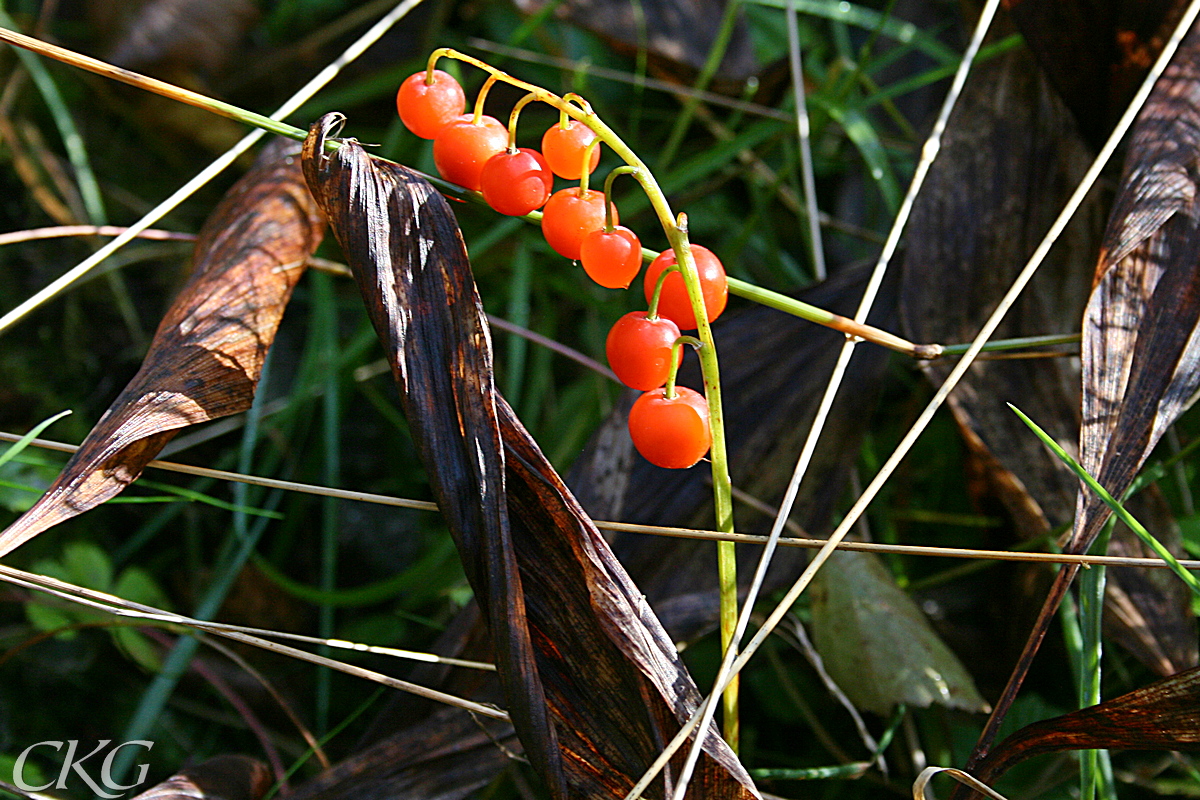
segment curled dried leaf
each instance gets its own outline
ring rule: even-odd
[[[322,239],[324,223],[304,183],[294,145],[282,142],[265,150],[255,167],[234,186],[210,216],[197,240],[194,272],[159,325],[140,370],[105,413],[41,499],[0,535],[0,556],[56,524],[90,509],[123,491],[181,428],[244,411],[250,407],[263,363],[291,294],[304,269],[306,260]]]

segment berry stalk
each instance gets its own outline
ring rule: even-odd
[[[724,420],[716,346],[705,308],[698,272],[688,239],[685,214],[676,218],[664,193],[646,164],[627,144],[592,111],[583,111],[548,90],[515,78],[477,59],[449,48],[440,48],[435,53],[472,64],[498,79],[536,95],[541,100],[588,127],[628,165],[638,170],[638,178],[675,253],[698,327],[699,351],[712,438],[711,465],[717,531],[733,533],[732,492],[724,430]],[[738,613],[735,549],[732,543],[721,541],[718,545],[718,574],[720,590],[720,623],[723,652],[732,641]],[[739,733],[737,705],[738,685],[736,680],[730,682],[723,697],[725,739],[736,752]]]

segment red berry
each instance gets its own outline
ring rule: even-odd
[[[709,426],[707,403],[703,396],[689,388],[677,386],[675,398],[666,398],[664,387],[648,391],[636,400],[629,414],[629,430],[636,448],[649,462],[664,468],[681,469],[690,467],[697,463],[711,447],[711,434]]]
[[[579,120],[569,120],[566,129],[557,124],[547,130],[542,139],[542,151],[551,169],[556,175],[569,180],[579,180],[582,176],[582,162],[585,149],[596,138],[596,134]],[[589,164],[588,174],[594,171],[599,161],[599,145],[593,149]]]
[[[455,78],[441,70],[433,70],[433,83],[426,83],[424,70],[408,77],[402,84],[396,96],[397,109],[401,120],[410,131],[421,138],[433,139],[444,126],[463,113],[466,103],[465,95],[462,88]]]
[[[678,325],[663,316],[649,319],[645,311],[636,311],[625,314],[614,325],[606,338],[606,355],[610,365],[622,383],[632,388],[647,391],[663,386],[670,376],[672,348],[680,334]],[[682,361],[683,354],[681,349],[677,357],[677,364]]]
[[[443,127],[434,138],[433,155],[434,161],[440,175],[447,180],[469,189],[478,191],[480,187],[480,175],[484,164],[494,155],[507,149],[508,133],[504,125],[491,116],[482,115],[479,124],[474,124],[472,115],[464,114]]]
[[[603,228],[605,223],[604,192],[588,189],[581,197],[578,187],[572,187],[553,193],[543,209],[542,228],[544,237],[555,251],[569,259],[578,260],[583,239],[589,233]],[[613,222],[618,222],[615,206],[613,212]]]
[[[580,250],[580,260],[585,271],[597,283],[607,288],[627,288],[639,271],[642,263],[641,243],[636,234],[623,226],[616,226],[613,231],[607,232],[602,229],[590,232],[583,239]]]
[[[728,295],[727,278],[723,265],[713,253],[703,246],[692,244],[691,249],[697,268],[708,321],[713,322],[725,309]],[[665,278],[659,301],[658,313],[675,321],[682,330],[692,330],[698,327],[688,298],[682,275],[676,271]],[[646,271],[644,282],[645,298],[650,302],[660,273],[669,266],[676,265],[674,250],[667,249],[651,262]]]
[[[522,148],[514,153],[506,150],[491,157],[484,165],[480,176],[481,190],[487,203],[499,213],[515,216],[525,215],[542,206],[550,195],[553,183],[553,176],[541,154],[532,149]]]

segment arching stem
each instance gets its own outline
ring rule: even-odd
[[[612,186],[615,179],[618,175],[629,174],[637,178],[640,172],[638,167],[626,165],[614,169],[607,174],[604,185],[605,205],[605,224],[603,229],[605,233],[612,233],[614,229],[613,217]],[[585,158],[585,166],[587,162]]]
[[[585,197],[589,187],[589,180],[591,171],[589,167],[592,156],[601,141],[599,136],[590,142],[583,152],[582,157],[581,174],[579,188],[579,198]],[[607,210],[606,214],[611,215],[611,210]]]
[[[698,353],[703,346],[702,342],[695,337],[684,335],[677,338],[673,344],[670,359],[670,372],[664,387],[664,398],[673,399],[676,395],[675,389],[678,369],[680,362],[680,352],[683,346],[692,346]]]
[[[480,125],[483,114],[484,105],[486,97],[492,86],[500,78],[496,75],[490,75],[481,88],[475,102],[472,123],[474,125]]]
[[[508,125],[508,143],[507,152],[514,155],[517,151],[516,140],[516,129],[519,116],[524,107],[530,103],[539,99],[535,94],[531,93],[524,96],[514,107],[510,115]]]
[[[671,265],[663,270],[658,276],[648,309],[647,318],[652,320],[657,318],[657,312],[662,290],[666,277],[673,272],[680,272],[678,265]]]

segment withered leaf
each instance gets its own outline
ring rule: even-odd
[[[254,168],[231,189],[204,225],[197,241],[194,272],[159,325],[140,370],[102,417],[41,499],[0,535],[0,556],[48,528],[90,509],[124,490],[180,428],[244,411],[250,406],[266,353],[272,343],[284,309],[310,255],[321,241],[324,224],[303,180],[294,144],[281,142],[265,149]]]
[[[1018,49],[976,66],[948,126],[941,153],[916,204],[909,228],[903,299],[906,334],[915,341],[968,341],[999,301],[1087,167],[1091,157],[1067,111],[1041,75],[1028,52]],[[1079,427],[1079,370],[1074,358],[978,360],[948,402],[992,492],[1005,503],[1021,537],[1030,538],[1067,524],[1073,516],[1078,481],[1065,465],[1043,448],[1004,404],[1016,401],[1063,442],[1075,441]],[[1163,676],[1196,664],[1196,624],[1186,588],[1177,582],[1126,571],[1110,573],[1108,631]],[[1085,271],[1099,244],[1101,225],[1099,196],[1092,194],[999,329],[998,338],[1075,332],[1086,301],[1089,277]],[[1113,548],[1124,552],[1140,550],[1131,531],[1121,527],[1114,536]],[[924,369],[939,384],[950,371],[951,363],[931,362]]]
[[[489,335],[459,231],[446,201],[423,179],[403,167],[369,157],[353,139],[326,155],[324,146],[343,119],[334,113],[316,122],[305,145],[305,173],[347,257],[394,370],[413,435],[491,633],[507,707],[527,757],[555,796],[620,797],[631,787],[700,698],[667,637],[591,523],[494,388]],[[706,758],[690,797],[746,798],[757,796],[751,781],[724,743],[711,734],[705,741]]]
[[[1200,246],[1194,180],[1200,136],[1196,130],[1200,86],[1196,81],[1200,39],[1194,31],[1185,39],[1172,64],[1153,91],[1135,127],[1122,184],[1104,236],[1095,284],[1083,318],[1081,462],[1111,493],[1119,497],[1130,484],[1145,458],[1197,388],[1200,376],[1196,369],[1198,351],[1192,341],[1200,313],[1200,280],[1195,267]],[[1078,568],[1069,565],[1058,572],[1028,641],[967,766],[971,770],[987,754],[1006,709],[1011,704],[1049,623]],[[1074,528],[1064,549],[1075,554],[1087,551],[1111,513],[1102,502],[1077,488]],[[1188,664],[1196,659],[1194,633],[1183,635],[1181,646],[1169,640],[1188,628],[1175,627],[1155,650]],[[1174,615],[1189,626],[1194,624],[1180,608],[1182,593],[1175,594]],[[1140,616],[1156,613],[1148,604]],[[1159,633],[1147,628],[1143,632],[1159,639]],[[955,797],[966,791],[956,786]]]
[[[914,209],[908,229],[901,308],[905,334],[917,342],[970,342],[1011,284],[1092,159],[1069,116],[1025,50],[1013,49],[974,68],[949,121],[942,147]],[[947,400],[968,444],[987,463],[989,483],[1005,504],[1024,538],[1041,535],[1071,519],[1078,479],[1032,437],[1004,403],[1016,402],[1060,441],[1074,441],[1078,430],[1078,369],[1070,358],[978,360]],[[997,330],[996,339],[1077,331],[1088,289],[1087,265],[1094,256],[1102,223],[1098,197],[1093,193]],[[940,385],[955,364],[948,359],[926,363],[925,374]]]
[[[1200,668],[1193,668],[1095,706],[1026,726],[1003,741],[973,770],[976,777],[989,784],[1014,765],[1035,755],[1066,750],[1101,749],[1200,751]]]
[[[1135,126],[1122,182],[1104,238],[1094,288],[1083,319],[1083,423],[1080,439],[1080,462],[1113,496],[1121,496],[1163,434],[1184,409],[1200,386],[1200,343],[1196,339],[1200,310],[1200,208],[1197,196],[1196,175],[1200,151],[1200,32],[1193,28],[1152,93]],[[1069,550],[1085,552],[1109,516],[1108,507],[1090,492],[1080,491]]]
[[[1073,111],[1083,133],[1094,146],[1098,147],[1128,103],[1161,46],[1176,23],[1184,5],[1180,0],[1011,0],[1005,3],[1030,50],[1066,104]]]
[[[239,755],[221,755],[207,760],[200,764],[180,771],[163,782],[137,795],[133,800],[259,800],[273,783],[268,766],[255,759]]]
[[[473,796],[509,765],[511,755],[519,755],[521,748],[509,724],[496,720],[469,716],[456,709],[442,706],[426,718],[408,726],[401,731],[371,745],[358,748],[344,760],[296,789],[290,797],[300,800],[454,800]]]

